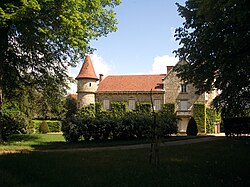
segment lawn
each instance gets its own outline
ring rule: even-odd
[[[16,150],[16,151],[23,150],[29,150],[29,151],[33,150],[38,146],[46,146],[52,144],[60,144],[66,143],[64,138],[63,135],[59,134],[27,134],[21,135],[13,135],[11,136],[9,141],[5,143],[0,143],[0,153],[1,151]]]
[[[141,144],[150,143],[150,141],[146,139],[142,140],[117,141],[102,141],[94,142],[96,141],[84,142],[74,143],[74,144],[66,142],[62,134],[27,134],[21,135],[12,135],[7,143],[0,143],[0,152],[3,151],[14,151],[12,150],[19,151],[23,150],[28,151],[38,150],[51,149],[65,149],[78,148],[99,147],[111,146],[128,145]],[[171,137],[163,139],[162,138],[162,142],[171,141],[181,140],[193,138],[202,138],[206,136],[189,137],[185,136],[171,136]]]
[[[12,186],[28,187],[67,186],[250,186],[249,172],[250,164],[250,138],[243,137],[238,139],[225,139],[214,141],[194,144],[164,147],[160,147],[160,166],[157,168],[148,163],[149,149],[109,151],[73,152],[44,153],[38,152],[32,152],[28,154],[8,154],[0,155],[0,184],[5,187]]]

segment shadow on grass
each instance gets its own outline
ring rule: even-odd
[[[8,143],[16,142],[27,141],[35,141],[39,139],[39,137],[38,137],[34,134],[23,134],[25,135],[19,134],[13,134],[15,135],[11,135],[8,141]]]
[[[152,140],[146,139],[130,139],[128,140],[102,140],[94,141],[96,140],[86,141],[81,141],[73,143],[67,142],[44,142],[40,144],[36,144],[30,146],[38,151],[41,150],[53,150],[72,149],[90,148],[103,147],[123,146],[135,145],[144,144],[150,144]],[[160,139],[160,143],[170,142],[175,141],[187,140],[194,139],[198,139],[208,137],[215,137],[213,136],[170,136]]]
[[[150,143],[150,141],[145,139],[141,140],[121,140],[113,141],[115,140],[97,141],[93,141],[95,140],[89,141],[81,141],[72,143],[68,142],[47,142],[42,144],[36,145],[32,145],[32,147],[36,150],[47,150],[66,149],[72,149],[85,148],[102,147],[121,146],[129,145],[144,144]]]

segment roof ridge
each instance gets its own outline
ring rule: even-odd
[[[166,74],[129,74],[125,75],[109,75],[106,77],[111,76],[166,76]]]

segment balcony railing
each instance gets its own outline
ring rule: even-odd
[[[191,110],[177,110],[176,112],[177,116],[191,116],[192,115]]]

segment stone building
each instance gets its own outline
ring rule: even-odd
[[[177,117],[179,118],[178,123],[179,132],[186,132],[186,129],[189,119],[192,115],[193,104],[197,102],[209,105],[216,95],[214,92],[209,94],[205,93],[201,95],[195,94],[195,89],[191,84],[187,84],[183,82],[176,76],[176,72],[173,71],[172,66],[167,66],[166,70],[166,74],[128,75],[110,75],[103,79],[103,75],[102,74],[97,78],[90,56],[86,56],[85,60],[79,74],[76,78],[77,82],[77,92],[78,108],[88,105],[97,101],[103,103],[103,108],[108,110],[111,102],[128,102],[128,109],[134,110],[136,102],[151,102],[150,94],[151,92],[155,110],[161,110],[164,103],[175,103]],[[177,63],[186,63],[181,61]]]

